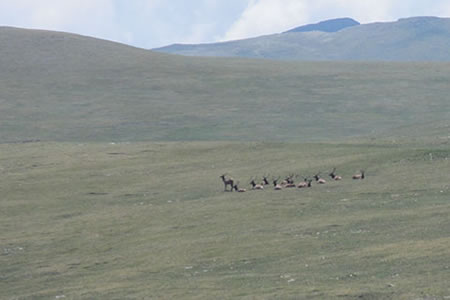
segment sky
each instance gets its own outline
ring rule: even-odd
[[[400,18],[415,16],[429,16],[450,17],[450,0],[0,0],[0,26],[5,26],[62,31],[80,34],[110,40],[148,49],[164,46],[175,43],[204,43],[240,39],[282,32],[303,25],[340,17],[350,17],[362,23],[394,21]]]

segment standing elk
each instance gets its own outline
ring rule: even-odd
[[[238,186],[239,182],[237,182],[233,187],[236,192],[242,192],[240,193],[244,192],[248,191],[244,188],[239,188]]]
[[[224,191],[227,191],[227,187],[229,184],[231,188],[231,192],[233,191],[234,185],[234,179],[230,177],[231,178],[226,179],[226,177],[224,177],[228,174],[224,174],[219,177],[222,179],[222,180],[224,184]]]
[[[365,174],[364,170],[361,170],[360,173],[358,173],[352,176],[352,179],[357,180],[363,180],[365,178]]]
[[[327,181],[319,176],[320,174],[320,172],[315,175],[314,176],[315,179],[318,184],[325,184],[326,182]]]
[[[336,168],[333,168],[333,170],[329,175],[333,180],[337,181],[342,180],[342,177],[340,176],[335,174]]]
[[[255,179],[252,179],[250,183],[252,186],[252,190],[264,190],[264,186],[260,184],[256,184]]]

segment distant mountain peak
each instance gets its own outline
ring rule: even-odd
[[[314,31],[329,32],[329,33],[333,32],[337,32],[343,29],[354,26],[360,25],[359,22],[351,18],[336,18],[338,19],[333,19],[322,21],[318,23],[301,26],[290,30],[284,33],[293,32],[309,32]]]
[[[407,17],[398,21],[378,22],[358,25],[358,21],[348,18],[344,18],[325,21],[292,29],[289,33],[275,34],[241,40],[218,43],[195,45],[181,45],[165,47],[153,50],[162,52],[192,56],[207,56],[240,57],[291,60],[326,61],[335,60],[384,61],[450,61],[450,18],[428,17]]]

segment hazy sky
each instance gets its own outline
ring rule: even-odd
[[[392,21],[404,17],[429,15],[445,17],[450,17],[450,0],[0,0],[0,25],[72,32],[125,43],[145,48],[159,47],[174,43],[194,43],[224,41],[280,32],[305,24],[338,17],[351,17],[363,23],[379,21]]]

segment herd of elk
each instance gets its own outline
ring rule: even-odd
[[[318,173],[311,177],[315,179],[304,177],[303,181],[296,184],[294,179],[299,176],[294,174],[290,174],[279,184],[280,176],[272,178],[272,182],[274,190],[281,190],[285,188],[307,188],[312,187],[313,179],[318,184],[325,184],[328,182],[320,176],[321,172]],[[244,188],[239,188],[239,182],[235,182],[233,178],[229,176],[225,177],[229,174],[224,174],[219,177],[222,179],[224,186],[224,191],[228,191],[227,186],[231,186],[229,191],[244,192],[248,191]],[[264,187],[270,185],[269,179],[269,175],[264,175],[260,184],[256,182],[257,178],[253,177],[249,183],[252,190],[264,190]],[[336,175],[336,168],[332,168],[334,169],[328,174],[332,180],[337,181],[342,180],[342,176]],[[364,170],[362,170],[358,173],[353,175],[351,179],[357,180],[361,180],[365,178]]]

